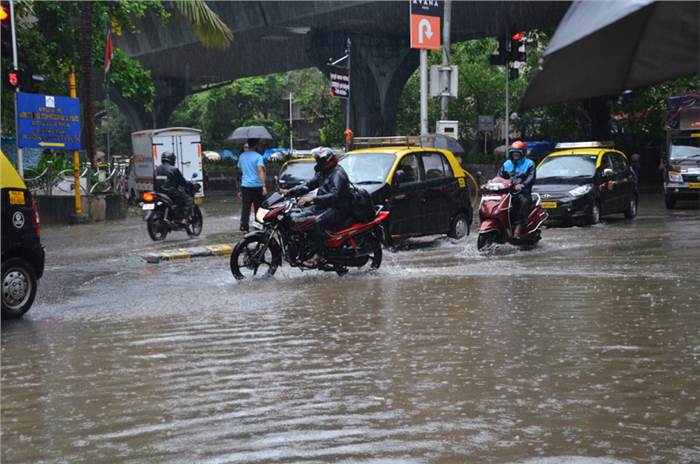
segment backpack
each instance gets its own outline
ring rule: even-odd
[[[364,189],[358,187],[351,183],[350,182],[351,210],[352,216],[358,221],[364,223],[371,222],[375,217],[375,208],[370,194]]]

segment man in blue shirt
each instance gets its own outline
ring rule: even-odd
[[[508,151],[509,159],[505,161],[497,175],[505,179],[510,179],[514,185],[514,189],[511,199],[511,222],[515,225],[514,238],[517,240],[521,239],[526,225],[531,205],[531,197],[530,192],[535,180],[536,171],[534,162],[526,157],[527,151],[527,147],[525,143],[521,141],[514,141]]]
[[[252,204],[257,211],[268,192],[265,185],[265,168],[262,156],[259,152],[259,139],[249,139],[247,144],[249,148],[240,155],[238,161],[239,179],[241,187],[238,197],[242,199],[240,226],[241,232],[248,232],[249,228],[249,217]]]

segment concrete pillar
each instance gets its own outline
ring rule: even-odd
[[[142,105],[130,101],[124,98],[116,91],[110,89],[110,98],[124,114],[130,127],[132,132],[152,128],[158,128],[167,127],[170,116],[177,107],[187,95],[185,80],[179,80],[170,82],[160,81],[156,81],[156,94],[153,107],[153,112],[147,112]]]
[[[419,60],[418,51],[410,49],[406,40],[400,40],[390,37],[357,36],[351,35],[352,45],[351,90],[351,128],[356,136],[396,135],[396,118],[399,98],[407,81],[418,66]],[[347,35],[343,33],[314,31],[310,35],[310,44],[307,51],[316,65],[327,75],[328,71],[326,65],[330,57],[336,59],[343,56]]]

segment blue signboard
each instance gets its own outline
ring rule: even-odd
[[[40,148],[78,150],[81,146],[80,105],[78,98],[25,93],[19,92],[17,99],[18,123],[18,146],[22,148]]]

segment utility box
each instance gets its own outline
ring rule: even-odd
[[[445,135],[453,138],[458,139],[458,120],[439,120],[436,124],[436,133]]]

